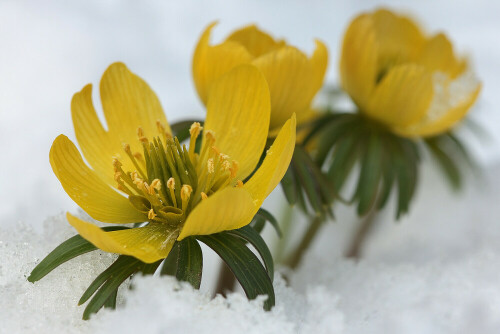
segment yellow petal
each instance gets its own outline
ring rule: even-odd
[[[307,110],[312,99],[311,92],[311,88],[315,86],[313,78],[313,71],[311,61],[299,50],[291,46],[287,46],[275,51],[267,54],[255,59],[252,63],[262,71],[268,83],[271,96],[271,118],[270,129],[281,127],[285,122],[294,113],[298,114]]]
[[[242,188],[236,188],[228,187],[216,192],[211,196],[199,203],[189,215],[186,222],[181,231],[178,241],[192,235],[209,235],[227,230],[236,229],[246,225],[250,222],[256,212],[255,205],[252,198],[248,192]]]
[[[340,65],[340,75],[342,87],[362,110],[367,107],[370,94],[374,88],[377,74],[377,55],[378,49],[376,43],[376,36],[373,27],[373,23],[369,15],[365,14],[354,19],[348,28],[345,34],[342,46]]]
[[[232,33],[225,41],[229,41],[236,42],[244,46],[249,53],[254,57],[258,57],[264,54],[279,48],[284,45],[284,41],[276,41],[268,34],[260,30],[254,25],[250,25]]]
[[[390,126],[407,126],[416,123],[425,115],[433,97],[433,92],[432,75],[421,66],[411,64],[409,65],[399,65],[390,69],[376,88],[371,97],[368,108],[363,111],[371,117],[380,121]]]
[[[178,231],[168,229],[166,224],[156,223],[151,223],[143,227],[107,232],[92,224],[84,221],[67,213],[67,218],[69,222],[78,232],[81,236],[103,251],[136,257],[138,259],[146,263],[152,263],[167,257],[178,235]]]
[[[243,179],[253,171],[259,160],[265,145],[268,132],[270,115],[270,99],[265,77],[252,65],[240,65],[223,76],[214,83],[208,99],[206,120],[204,126],[205,131],[210,130],[214,132],[216,140],[215,145],[220,151],[239,163],[237,178]]]
[[[115,191],[98,177],[91,169],[87,167],[74,144],[65,135],[60,135],[55,139],[50,151],[50,162],[53,170],[65,190],[72,199],[86,212],[93,218],[100,221],[110,223],[129,223],[142,222],[147,220],[145,216],[132,207],[127,198]]]
[[[444,34],[441,33],[427,40],[419,57],[418,63],[424,65],[429,71],[439,71],[447,73],[453,78],[459,75],[465,69],[464,62],[455,58],[453,51],[453,47],[451,43]]]
[[[464,117],[476,100],[481,90],[481,85],[478,85],[475,91],[466,98],[462,103],[446,112],[444,116],[432,122],[424,122],[423,124],[413,127],[396,129],[396,132],[403,136],[411,137],[414,136],[423,136],[423,137],[436,135],[445,132],[456,124],[460,120]]]
[[[230,41],[214,46],[209,45],[212,28],[217,24],[212,22],[203,33],[196,47],[193,57],[192,69],[194,82],[199,96],[203,103],[207,104],[210,88],[214,81],[237,65],[249,63],[252,57],[242,44]]]
[[[325,44],[319,40],[315,40],[316,48],[313,54],[310,59],[312,67],[312,71],[313,75],[311,86],[311,100],[320,89],[322,87],[326,71],[328,64],[328,50]],[[300,124],[299,115],[297,115],[298,119],[298,123]]]
[[[254,215],[264,200],[279,183],[283,177],[290,163],[294,150],[296,138],[296,117],[292,114],[292,118],[285,123],[278,135],[273,144],[267,152],[266,156],[262,164],[248,182],[244,184],[243,188],[249,192],[254,200],[256,209]]]
[[[140,147],[137,138],[137,129],[141,127],[147,137],[152,137],[158,134],[157,120],[166,127],[167,132],[171,133],[166,117],[163,111],[159,100],[147,83],[138,76],[129,71],[127,67],[122,63],[115,63],[110,65],[103,75],[100,84],[100,94],[104,113],[110,133],[110,139],[128,143],[132,146]]]
[[[380,9],[373,13],[371,16],[376,36],[378,47],[378,66],[379,70],[384,70],[387,66],[391,66],[405,62],[412,61],[417,58],[425,39],[419,27],[409,18],[404,16],[396,15],[388,10]]]
[[[89,84],[80,91],[74,95],[71,104],[72,116],[76,137],[83,154],[90,165],[103,181],[111,185],[115,184],[114,177],[114,171],[112,165],[112,157],[118,155],[122,150],[121,144],[119,140],[113,140],[109,138],[109,133],[105,131],[101,123],[98,118],[92,102],[92,85]]]

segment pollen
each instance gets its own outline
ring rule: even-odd
[[[157,215],[156,213],[155,215],[154,209],[150,209],[148,213],[148,219],[153,220]]]
[[[161,190],[161,181],[158,179],[154,179],[151,184],[150,188],[150,192],[153,189],[159,191]]]
[[[182,186],[181,191],[181,197],[182,201],[188,201],[190,197],[193,190],[191,186],[186,184]]]
[[[213,174],[215,171],[215,169],[214,160],[211,158],[207,160],[207,169],[209,174]]]
[[[175,179],[172,177],[170,177],[167,182],[167,188],[171,190],[174,190],[175,188]]]
[[[203,128],[199,122],[194,122],[191,126],[189,131],[191,136],[192,137],[197,138]]]

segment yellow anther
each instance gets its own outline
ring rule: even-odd
[[[237,180],[236,187],[238,188],[242,188],[244,185],[242,181],[241,180]]]
[[[160,191],[161,187],[161,181],[158,179],[154,179],[151,184],[150,189],[150,193],[153,194],[154,194],[154,190]]]
[[[230,169],[231,174],[231,178],[234,178],[236,175],[238,171],[239,167],[239,165],[237,161],[232,161],[232,167]]]
[[[181,191],[182,209],[184,211],[186,211],[189,201],[192,192],[192,188],[190,185],[186,185],[186,184],[182,186]]]
[[[205,134],[205,135],[207,142],[211,143],[211,144],[215,143],[215,135],[214,131],[210,130],[207,130]]]
[[[185,201],[189,200],[191,194],[193,189],[192,188],[190,185],[186,185],[186,184],[182,186],[181,191],[181,198],[183,201],[187,200]]]
[[[172,177],[170,177],[167,182],[167,188],[173,190],[175,189],[175,179]]]
[[[199,122],[194,122],[191,126],[189,132],[190,132],[190,136],[195,138],[196,139],[203,128]]]
[[[232,165],[231,164],[228,160],[224,160],[226,161],[223,161],[222,166],[224,170],[225,171],[226,171],[230,170]]]
[[[120,168],[122,165],[120,161],[116,158],[113,158],[113,166],[116,168]]]
[[[229,160],[230,157],[228,155],[221,153],[220,152],[219,157],[220,161],[225,161]]]
[[[132,155],[138,160],[142,162],[143,161],[143,157],[141,153],[137,152]]]
[[[221,155],[220,150],[215,146],[211,146],[211,153],[216,157]]]
[[[215,169],[215,167],[214,160],[211,158],[207,160],[207,169],[209,174],[210,174],[214,173]]]
[[[156,122],[157,128],[160,133],[165,133],[166,131],[166,129],[164,125],[162,124],[160,120],[157,120]]]
[[[126,153],[131,153],[131,149],[129,144],[125,143],[124,145],[123,143],[123,148]]]
[[[177,203],[175,193],[174,191],[175,187],[175,179],[172,177],[170,177],[167,182],[167,188],[169,189],[170,195],[172,199],[173,205],[175,207],[177,207]]]
[[[144,143],[148,143],[148,139],[145,137],[144,132],[142,128],[143,127],[139,127],[137,131],[138,138],[140,142]]]
[[[152,220],[153,219],[157,216],[157,213],[156,215],[153,209],[150,209],[148,213],[148,219]]]
[[[122,173],[120,171],[116,171],[118,172],[115,172],[114,177],[115,181],[119,181],[121,179]]]
[[[201,192],[201,199],[204,200],[208,198],[208,196],[203,192]]]

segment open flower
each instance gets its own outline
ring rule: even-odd
[[[195,85],[201,100],[206,104],[215,80],[236,66],[242,64],[252,64],[261,70],[267,80],[271,97],[271,109],[270,134],[274,135],[289,118],[296,112],[298,124],[305,121],[311,116],[310,103],[322,85],[327,66],[328,54],[326,46],[316,39],[316,48],[311,57],[309,57],[295,47],[288,45],[282,40],[276,40],[253,25],[245,27],[232,33],[223,43],[213,46],[209,44],[212,29],[216,23],[213,23],[204,31],[194,52],[192,68]]]
[[[194,123],[191,128],[190,147],[186,148],[172,134],[158,99],[146,83],[120,63],[114,63],[105,71],[100,84],[100,96],[108,130],[100,123],[92,103],[91,85],[87,85],[73,97],[71,108],[77,141],[90,168],[86,165],[74,144],[64,134],[56,137],[50,152],[50,161],[54,172],[71,198],[94,219],[107,223],[148,223],[141,227],[107,232],[68,213],[67,218],[80,235],[104,251],[133,256],[148,264],[167,257],[175,241],[194,235],[205,235],[242,227],[250,222],[265,198],[275,187],[284,175],[293,153],[295,141],[295,116],[286,122],[258,170],[247,182],[243,183],[256,167],[266,143],[270,116],[270,99],[267,84],[262,74],[252,66],[244,65],[237,67],[214,82],[207,100],[207,115],[203,130],[199,123]],[[203,136],[200,152],[195,151],[196,140],[202,132]]]
[[[348,28],[344,38],[340,66],[342,86],[346,90],[363,114],[384,124],[397,134],[404,136],[431,136],[446,131],[463,117],[476,100],[480,90],[480,84],[465,59],[459,58],[454,54],[452,45],[445,35],[441,33],[430,37],[425,36],[418,26],[407,17],[397,15],[387,10],[382,9],[371,13],[364,13],[354,19]]]

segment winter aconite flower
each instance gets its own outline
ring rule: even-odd
[[[106,70],[100,82],[100,95],[107,128],[101,124],[92,103],[91,84],[85,87],[73,97],[71,108],[77,140],[84,156],[90,167],[86,165],[75,145],[64,135],[57,137],[50,150],[50,161],[54,172],[71,198],[93,218],[101,222],[122,224],[143,223],[140,227],[107,232],[68,213],[67,218],[80,235],[104,251],[133,256],[147,264],[166,258],[175,241],[194,235],[206,235],[242,227],[250,222],[264,199],[280,181],[289,164],[295,145],[295,115],[286,122],[260,167],[247,182],[243,182],[255,169],[266,143],[270,117],[270,98],[265,77],[254,66],[244,65],[235,68],[213,82],[207,98],[207,117],[203,127],[197,122],[191,126],[189,148],[182,144],[173,136],[158,99],[146,83],[120,63],[114,63]],[[194,149],[199,135],[203,138],[199,152]]]
[[[346,31],[343,43],[340,65],[340,70],[342,85],[363,114],[385,125],[397,134],[404,136],[432,136],[446,131],[463,118],[478,96],[480,89],[480,84],[470,68],[466,59],[455,56],[452,45],[445,35],[441,33],[433,36],[426,36],[417,25],[408,18],[383,9],[370,13],[362,14],[354,19]]]
[[[216,79],[236,66],[242,64],[251,64],[257,67],[264,75],[268,83],[271,97],[271,110],[270,133],[274,134],[295,112],[297,116],[297,122],[300,123],[310,118],[310,103],[322,85],[327,66],[328,54],[326,46],[316,39],[316,48],[310,58],[301,51],[282,40],[276,40],[253,25],[245,27],[232,33],[223,43],[216,45],[209,45],[212,29],[216,23],[212,23],[203,33],[194,52],[192,68],[195,85],[201,99],[206,105]]]

